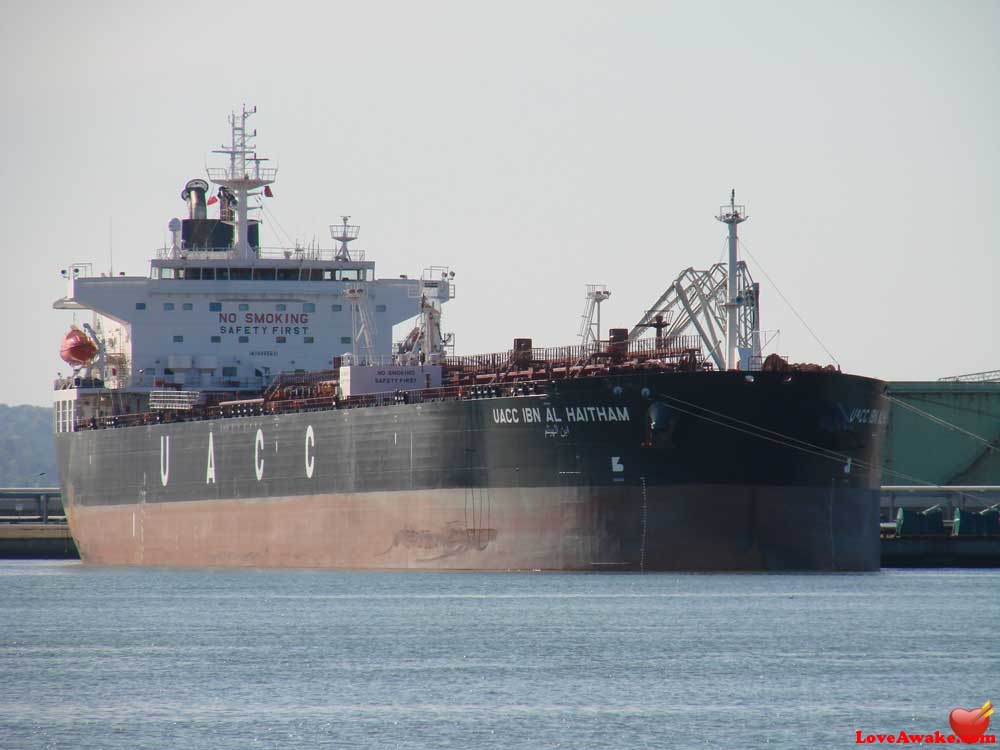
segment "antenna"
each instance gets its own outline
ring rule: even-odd
[[[257,157],[255,147],[249,140],[257,136],[256,129],[248,133],[246,123],[250,116],[256,113],[256,106],[248,110],[244,104],[240,115],[232,113],[229,118],[231,126],[231,144],[228,149],[224,146],[213,152],[228,155],[230,163],[228,168],[208,168],[207,173],[211,181],[234,192],[237,203],[237,235],[235,246],[238,257],[249,258],[253,256],[254,251],[249,242],[248,221],[248,198],[252,191],[275,182],[277,169],[272,167],[263,168],[260,164],[268,159]]]

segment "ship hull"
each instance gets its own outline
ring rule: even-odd
[[[57,438],[67,516],[83,560],[97,564],[128,565],[510,570],[871,570],[879,568],[878,485],[884,407],[881,382],[832,373],[784,374],[694,373],[621,376],[560,382],[547,393],[184,422],[59,434]]]
[[[459,491],[300,496],[281,498],[122,505],[74,509],[71,522],[84,561],[109,565],[475,570],[876,570],[879,564],[878,534],[860,532],[878,524],[878,503],[874,492],[800,488],[682,486],[648,492],[645,499],[631,488],[585,492],[547,488],[500,489],[477,508]]]

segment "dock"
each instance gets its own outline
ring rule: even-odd
[[[928,568],[951,567],[1000,567],[1000,526],[997,522],[996,510],[1000,504],[1000,485],[956,485],[882,485],[881,514],[882,518],[881,563],[883,567],[919,567]],[[972,534],[957,527],[956,518],[968,519],[979,515],[981,522]]]
[[[79,559],[78,553],[66,523],[10,523],[0,522],[0,559]]]
[[[945,537],[882,537],[881,542],[881,564],[883,568],[1000,568],[1000,537],[986,538]]]
[[[79,559],[78,553],[67,524],[59,487],[38,487],[34,488],[0,488],[0,559]]]

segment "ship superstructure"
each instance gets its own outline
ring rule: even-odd
[[[94,312],[87,326],[97,354],[91,362],[69,362],[78,368],[74,376],[57,382],[58,429],[69,429],[73,423],[118,412],[139,413],[166,399],[171,391],[188,394],[180,400],[210,402],[213,394],[238,395],[261,392],[279,373],[337,371],[342,363],[357,366],[394,363],[393,327],[413,317],[420,332],[404,349],[417,354],[417,364],[436,360],[444,350],[444,335],[439,331],[440,306],[454,296],[454,273],[445,268],[428,268],[420,278],[377,278],[375,265],[361,250],[347,251],[347,243],[359,237],[359,226],[347,224],[349,217],[329,229],[340,245],[331,249],[262,247],[253,209],[276,179],[276,170],[257,157],[246,122],[255,110],[244,110],[231,116],[232,143],[220,152],[229,157],[228,167],[207,170],[217,194],[208,199],[209,183],[201,178],[189,180],[180,196],[188,205],[188,218],[170,220],[171,245],[156,252],[147,277],[94,275],[90,264],[75,264],[66,271],[67,293],[53,305],[56,309]],[[218,204],[218,218],[209,218],[209,202]]]

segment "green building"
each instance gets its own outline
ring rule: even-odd
[[[883,487],[912,486],[914,491],[900,489],[883,493],[883,516],[896,507],[927,507],[939,502],[952,506],[978,508],[1000,502],[1000,489],[989,490],[985,487],[1000,488],[1000,372],[937,381],[889,383],[888,395],[892,398],[884,455]],[[960,486],[968,489],[958,492],[942,492],[931,489],[928,485]]]

